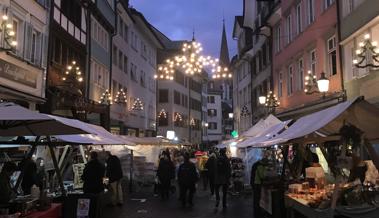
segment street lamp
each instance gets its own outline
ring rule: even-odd
[[[234,115],[233,113],[229,113],[228,115],[229,119],[233,119]]]
[[[329,81],[326,77],[324,71],[323,73],[322,71],[321,76],[317,82],[317,84],[318,88],[321,93],[325,93],[328,92],[329,88]]]
[[[305,87],[304,92],[308,95],[310,95],[314,93],[322,93],[324,98],[325,96],[329,89],[329,79],[327,78],[326,77],[324,72],[322,72],[320,77],[317,81],[316,76],[317,75],[313,75],[311,71],[308,71],[308,75],[305,78]]]
[[[262,105],[266,103],[266,96],[259,96],[259,103]]]
[[[0,31],[1,33],[2,31],[4,35],[3,37],[4,41],[7,45],[7,47],[1,47],[1,50],[4,51],[9,51],[14,49],[17,45],[16,37],[16,33],[13,28],[13,24],[11,22],[10,24],[9,17],[5,14],[1,16]]]

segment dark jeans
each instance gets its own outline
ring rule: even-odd
[[[168,199],[169,197],[169,193],[171,185],[171,181],[169,180],[167,181],[161,181],[160,188],[161,198],[164,199]]]
[[[220,199],[220,187],[222,187],[222,191],[223,195],[222,202],[224,207],[226,206],[227,198],[227,196],[228,184],[217,184],[215,187],[216,199],[216,203],[217,205],[215,206],[218,206]]]
[[[254,217],[260,217],[261,215],[260,201],[261,197],[261,185],[254,184],[253,189],[253,196],[254,212]]]
[[[191,184],[189,185],[185,184],[181,184],[180,187],[180,199],[182,203],[183,206],[185,206],[187,202],[187,200],[190,205],[193,205],[193,196],[195,192],[195,184]],[[187,196],[187,191],[188,193],[188,199]]]
[[[201,177],[203,185],[203,190],[206,190],[207,189],[208,181],[208,175],[207,171],[201,171]]]
[[[214,178],[210,178],[209,176],[209,184],[212,197],[213,196],[215,191],[215,189]]]

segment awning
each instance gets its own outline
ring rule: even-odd
[[[263,132],[268,128],[280,123],[281,121],[277,118],[271,114],[265,119],[262,119],[258,121],[255,125],[248,130],[241,134],[242,137],[254,137],[261,134]]]
[[[287,125],[292,121],[290,120],[282,122],[281,122],[277,124],[263,130],[260,134],[256,135],[256,137],[251,137],[247,138],[239,143],[237,145],[238,148],[244,148],[248,147],[253,146],[262,142],[266,142],[264,141],[275,139],[280,133],[282,131],[287,128],[288,128]]]
[[[130,136],[120,135],[121,138],[128,141],[132,142],[136,145],[148,145],[173,146],[177,146],[181,144],[163,137],[136,137]]]
[[[134,143],[118,136],[112,134],[103,128],[103,127],[92,124],[86,123],[78,120],[61,117],[52,115],[47,115],[59,121],[68,125],[73,125],[85,130],[90,134],[63,135],[54,135],[54,139],[55,138],[61,141],[69,142],[79,144],[105,145],[134,145]]]
[[[83,134],[88,133],[86,130],[74,125],[69,125],[58,120],[45,114],[39,113],[20,106],[16,104],[12,103],[0,103],[0,136],[43,136],[56,135],[79,134]]]
[[[345,123],[350,124],[355,126],[364,132],[364,137],[371,141],[379,140],[379,109],[361,98],[357,98],[353,100],[344,102],[334,106],[309,115],[303,117],[299,119],[288,128],[275,138],[255,144],[258,147],[264,147],[288,142],[288,141],[306,136],[312,133],[316,133],[320,137],[339,135],[339,130]]]

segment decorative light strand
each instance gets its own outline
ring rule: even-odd
[[[122,104],[126,104],[127,102],[127,96],[124,90],[122,89],[120,89],[117,93],[115,97],[115,103]]]
[[[100,104],[111,105],[113,104],[112,99],[111,93],[110,93],[108,89],[107,88],[103,94],[102,92],[102,94],[99,101],[97,102]]]
[[[360,68],[365,68],[370,67],[375,68],[379,68],[379,53],[378,42],[374,41],[370,42],[370,36],[371,35],[367,34],[364,37],[365,41],[359,43],[359,49],[356,50],[356,54],[358,59],[353,59],[353,63],[355,67]]]
[[[144,110],[144,107],[142,102],[138,97],[134,102],[131,109],[135,111],[140,111]]]

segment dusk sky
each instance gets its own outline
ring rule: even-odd
[[[236,41],[232,39],[232,32],[234,21],[234,17],[238,15],[242,15],[242,0],[130,0],[130,5],[142,12],[148,21],[172,40],[188,40],[192,39],[192,32],[195,27],[195,36],[198,41],[202,43],[205,55],[211,55],[218,58],[219,54],[221,39],[223,13],[224,15],[227,34],[228,39],[229,53],[231,57],[236,54]]]

